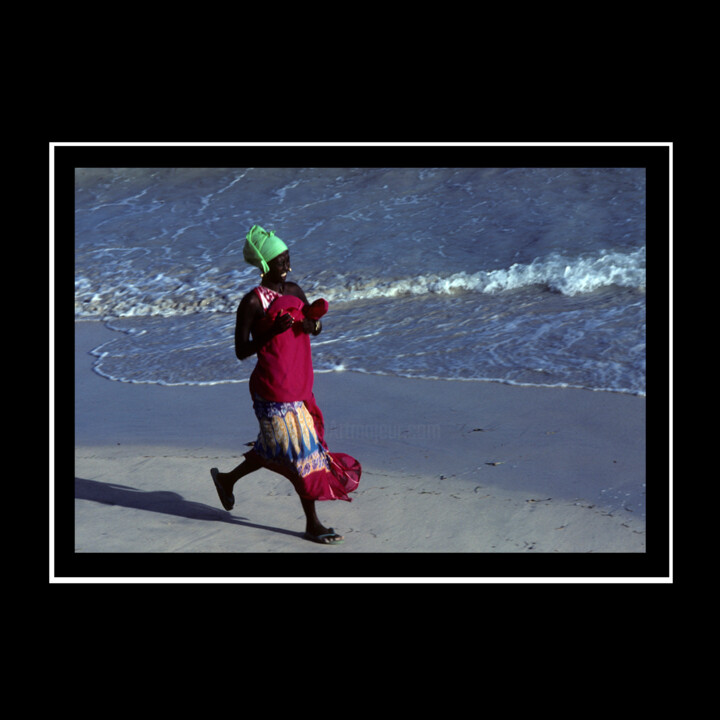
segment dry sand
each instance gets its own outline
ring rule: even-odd
[[[234,511],[223,511],[209,476],[211,466],[226,471],[236,465],[258,431],[246,384],[171,387],[113,382],[93,373],[91,350],[113,336],[100,322],[76,322],[75,327],[74,487],[70,467],[71,420],[60,398],[56,402],[53,574],[59,578],[100,577],[169,578],[396,578],[639,577],[662,575],[667,563],[667,475],[658,474],[646,515],[646,398],[576,389],[516,387],[505,384],[411,379],[353,373],[316,374],[315,396],[324,414],[329,448],[356,456],[363,465],[362,481],[351,502],[318,503],[320,519],[346,536],[343,545],[323,546],[302,539],[304,522],[301,506],[288,481],[263,469],[236,484]],[[71,381],[59,372],[55,383],[58,399]],[[646,516],[651,519],[654,534],[647,543]]]

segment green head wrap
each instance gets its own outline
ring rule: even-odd
[[[284,252],[288,249],[284,242],[272,232],[268,232],[258,225],[254,225],[246,236],[246,241],[243,251],[244,259],[250,264],[259,268],[263,274],[267,273],[269,270],[268,262]]]

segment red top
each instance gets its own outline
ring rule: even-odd
[[[313,370],[309,335],[302,330],[302,318],[319,319],[327,312],[328,304],[326,300],[317,300],[311,305],[305,305],[299,298],[289,295],[278,295],[268,306],[265,315],[253,326],[253,334],[262,334],[268,330],[278,315],[288,312],[295,322],[290,329],[272,338],[257,353],[258,361],[250,379],[250,391],[268,401],[277,402],[309,401],[313,392]]]
[[[258,395],[264,400],[274,402],[303,402],[313,419],[318,441],[324,448],[328,462],[328,469],[320,469],[302,477],[296,472],[291,472],[288,467],[257,455],[266,466],[288,477],[301,497],[314,500],[351,500],[348,494],[358,487],[362,470],[360,463],[354,458],[344,453],[329,452],[324,439],[324,420],[313,394],[313,371],[309,335],[302,330],[302,318],[319,319],[329,310],[327,301],[320,299],[307,306],[299,298],[288,295],[283,296],[261,287],[255,290],[263,305],[266,314],[253,325],[253,335],[259,335],[267,331],[279,314],[288,313],[294,318],[294,326],[268,341],[257,353],[258,361],[250,379],[249,388],[252,396]]]

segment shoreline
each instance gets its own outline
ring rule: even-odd
[[[198,574],[248,575],[228,567],[228,558],[271,558],[259,575],[280,573],[297,555],[310,560],[299,574],[356,575],[356,561],[371,556],[382,566],[378,575],[405,575],[418,568],[433,570],[447,553],[460,561],[451,574],[483,576],[484,569],[510,557],[528,557],[564,559],[595,554],[606,556],[610,575],[625,575],[624,565],[640,566],[647,560],[645,484],[645,397],[600,391],[417,379],[347,372],[315,374],[315,395],[325,419],[329,450],[350,453],[363,464],[363,477],[352,502],[317,503],[320,519],[346,536],[343,545],[328,547],[304,541],[301,505],[287,480],[262,469],[235,486],[236,508],[228,514],[220,506],[209,475],[210,466],[226,470],[237,463],[258,432],[246,383],[204,386],[167,386],[118,383],[95,374],[89,352],[114,334],[100,323],[85,320],[75,323],[74,493],[67,499],[59,475],[55,479],[56,507],[73,507],[74,519],[68,531],[67,518],[56,512],[63,534],[58,546],[64,568],[84,567],[94,574],[120,560],[124,575]],[[398,556],[408,570],[397,567]],[[539,567],[529,574],[549,572]]]

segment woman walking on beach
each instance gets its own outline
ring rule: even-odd
[[[243,297],[238,308],[235,333],[235,353],[240,361],[256,354],[258,359],[249,384],[254,410],[260,426],[258,438],[242,463],[228,473],[221,473],[214,467],[210,472],[222,505],[227,511],[234,507],[233,485],[242,477],[264,466],[290,479],[299,497],[306,517],[305,537],[318,543],[335,544],[343,541],[342,536],[321,524],[315,511],[315,502],[340,499],[350,501],[348,494],[358,487],[361,471],[359,462],[345,453],[330,453],[325,442],[323,417],[313,395],[313,373],[309,335],[317,336],[323,328],[320,319],[327,311],[328,305],[324,299],[309,304],[302,289],[296,284],[285,280],[290,268],[288,247],[274,234],[254,224],[247,236],[243,254],[246,261],[259,268],[262,274],[262,283]]]

